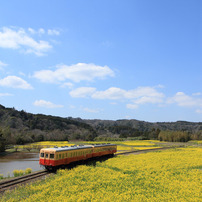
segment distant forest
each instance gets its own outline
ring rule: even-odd
[[[165,141],[178,141],[201,140],[202,138],[202,122],[188,122],[184,121],[170,122],[159,122],[153,123],[135,120],[119,120],[115,121],[107,120],[87,120],[79,118],[75,118],[69,117],[65,118],[54,116],[39,114],[33,114],[23,111],[18,111],[14,108],[7,108],[1,105],[0,106],[0,151],[4,151],[6,147],[10,145],[31,143],[41,141],[55,141],[84,140],[88,141],[99,140],[105,140],[103,141],[112,140],[137,139],[141,140],[148,139],[157,139]]]

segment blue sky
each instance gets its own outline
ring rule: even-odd
[[[123,119],[133,119],[156,122],[184,120],[197,122],[202,121],[202,65],[201,60],[202,49],[201,30],[201,5],[200,0],[142,0],[93,0],[76,0],[72,1],[66,0],[55,1],[51,0],[36,1],[27,1],[23,0],[15,1],[8,0],[0,2],[0,104],[33,113],[40,113],[65,117],[80,117],[86,119],[108,119],[112,120]]]

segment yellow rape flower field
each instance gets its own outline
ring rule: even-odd
[[[55,175],[37,183],[16,189],[16,190],[5,193],[1,200],[2,201],[27,201],[31,202],[46,201],[114,201],[151,201],[155,202],[166,201],[201,201],[202,165],[202,148],[183,148],[152,152],[138,155],[118,156],[107,160],[103,162],[97,162],[95,166],[82,165],[70,170],[61,170]]]
[[[141,140],[136,140],[134,141],[112,141],[109,143],[117,144],[117,150],[121,152],[123,151],[127,151],[142,150],[155,148],[159,148],[161,147],[157,147],[159,142],[160,141],[154,140],[147,140],[139,141]],[[106,141],[104,142],[98,141],[100,142],[90,141],[75,142],[61,141],[40,141],[42,142],[38,142],[20,146],[16,146],[21,149],[32,148],[48,148],[56,146],[60,147],[63,146],[69,146],[77,144],[86,144],[84,145],[91,144],[95,144],[106,143]]]
[[[67,141],[41,141],[43,142],[39,142],[30,144],[31,145],[37,145],[50,147],[53,146],[59,146],[57,147],[66,146],[70,146],[74,144],[71,144]]]

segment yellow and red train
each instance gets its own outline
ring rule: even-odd
[[[75,162],[92,158],[97,157],[108,155],[112,155],[117,152],[117,145],[113,144],[107,143],[106,144],[102,144],[82,145],[66,146],[50,148],[44,148],[40,150],[39,164],[43,166],[48,170],[52,170],[58,167],[67,165],[73,162]]]

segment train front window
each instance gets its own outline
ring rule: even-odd
[[[47,155],[46,153],[45,158],[48,158],[48,154]]]
[[[54,154],[50,154],[50,159],[54,159]]]
[[[41,153],[41,157],[44,158],[44,153]]]

